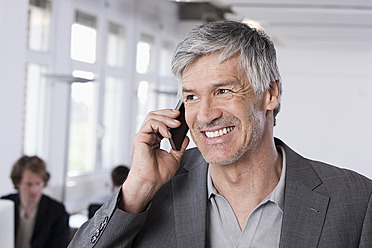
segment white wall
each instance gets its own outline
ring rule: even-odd
[[[342,167],[349,168],[372,178],[372,161],[370,157],[372,150],[372,109],[372,46],[365,44],[341,44],[336,42],[332,44],[319,44],[313,43],[288,46],[278,46],[279,65],[282,75],[284,92],[282,99],[282,109],[278,116],[278,122],[275,131],[276,135],[305,157],[326,162]]]
[[[13,190],[13,186],[9,177],[10,173],[10,167],[22,153],[22,136],[24,92],[25,72],[24,68],[25,64],[25,56],[24,51],[26,44],[26,23],[28,0],[9,1],[5,0],[0,0],[0,85],[0,113],[2,121],[0,123],[0,155],[0,196]]]

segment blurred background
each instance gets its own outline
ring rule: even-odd
[[[272,38],[276,46],[283,83],[282,109],[278,116],[275,134],[303,156],[351,169],[372,178],[372,125],[372,2],[368,0],[229,0],[194,1],[140,0],[0,0],[0,112],[2,119],[0,126],[0,196],[14,190],[9,176],[12,164],[23,154],[40,156],[47,162],[51,177],[46,193],[63,202],[70,213],[81,212],[96,196],[110,192],[110,171],[116,164],[130,164],[132,140],[147,112],[161,108],[172,108],[176,105],[178,81],[170,74],[170,62],[173,50],[184,34],[196,25],[205,22],[225,19],[249,22],[264,29]],[[164,149],[169,149],[168,142],[163,142]]]

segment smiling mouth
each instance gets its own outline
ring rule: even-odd
[[[235,128],[233,127],[228,127],[226,128],[225,128],[218,130],[210,132],[206,131],[207,132],[204,132],[207,138],[216,138],[224,135],[230,132]]]

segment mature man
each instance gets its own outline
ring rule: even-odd
[[[182,98],[185,103],[185,118],[197,148],[185,150],[189,142],[187,137],[179,151],[173,150],[169,152],[159,149],[161,138],[171,138],[168,128],[175,128],[181,124],[175,119],[180,112],[168,109],[149,113],[134,140],[131,170],[120,192],[100,209],[97,215],[82,226],[69,247],[287,247],[372,247],[372,181],[353,172],[303,158],[278,139],[272,137],[276,116],[280,109],[281,81],[276,61],[276,54],[273,44],[264,33],[240,23],[227,21],[204,24],[192,30],[177,47],[172,63],[172,72],[182,80]]]

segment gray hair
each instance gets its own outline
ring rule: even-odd
[[[223,21],[219,22],[209,22],[196,27],[190,31],[178,45],[174,53],[171,66],[173,74],[181,81],[184,69],[200,57],[216,52],[220,53],[219,61],[220,63],[234,56],[239,54],[242,67],[245,71],[249,81],[256,95],[261,97],[264,92],[270,88],[270,84],[274,82],[278,83],[281,95],[282,93],[282,84],[279,69],[277,65],[276,52],[273,43],[264,31],[252,28],[245,24],[232,21]],[[275,118],[280,109],[280,102],[274,111],[274,126],[275,124]]]

